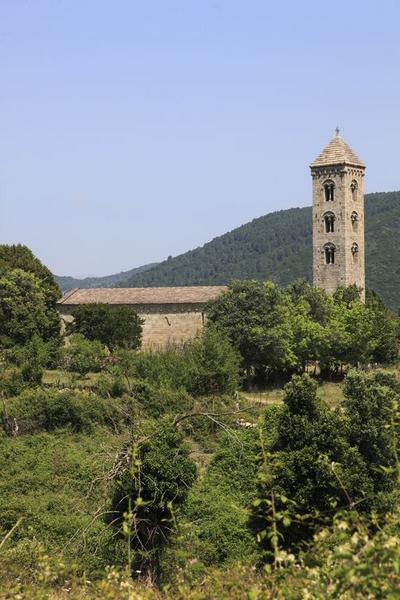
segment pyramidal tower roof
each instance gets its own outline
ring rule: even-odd
[[[329,165],[333,165],[344,164],[365,167],[365,165],[353,151],[340,135],[339,129],[337,127],[335,136],[329,143],[312,163],[310,166],[315,167]]]

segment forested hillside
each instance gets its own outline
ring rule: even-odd
[[[65,291],[75,288],[85,288],[108,287],[112,287],[121,282],[131,277],[154,267],[158,263],[152,263],[150,264],[135,268],[115,274],[101,277],[88,277],[81,279],[68,276],[55,276],[56,281],[62,290]]]
[[[300,277],[311,279],[312,254],[311,249],[311,209],[307,207],[279,211],[256,219],[215,239],[201,247],[165,261],[144,272],[137,273],[118,284],[124,287],[136,287],[205,284],[224,284],[233,279],[269,279],[281,284],[286,284]],[[400,262],[397,248],[398,236],[400,229],[400,192],[367,194],[365,198],[366,212],[366,276],[367,286],[379,293],[388,305],[396,309],[400,306]]]

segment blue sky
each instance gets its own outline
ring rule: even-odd
[[[179,254],[252,219],[272,211],[310,204],[309,163],[333,135],[337,123],[344,137],[367,164],[366,191],[400,190],[400,44],[399,40],[400,2],[392,0],[344,2],[225,0],[0,0],[0,242],[27,244],[55,273],[76,275],[107,274]]]

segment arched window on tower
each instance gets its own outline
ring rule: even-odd
[[[352,199],[353,201],[357,201],[358,197],[358,185],[357,181],[353,180],[350,187],[351,191]]]
[[[330,243],[326,244],[325,244],[324,248],[325,260],[325,264],[329,265],[330,264],[334,264],[335,262],[335,258],[336,248],[334,244]]]
[[[355,211],[354,210],[351,214],[351,219],[353,230],[353,231],[357,231],[358,229],[359,214]]]
[[[334,199],[334,193],[335,185],[333,181],[332,180],[328,180],[323,184],[325,201],[333,201]]]
[[[353,262],[357,262],[358,261],[359,247],[357,243],[355,242],[354,242],[351,247],[351,251],[353,258]]]
[[[334,232],[334,230],[335,216],[333,212],[326,212],[323,217],[324,218],[325,232],[328,233]]]

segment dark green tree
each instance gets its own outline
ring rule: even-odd
[[[127,540],[129,560],[132,568],[141,578],[154,583],[159,581],[160,575],[159,567],[161,552],[174,526],[173,520],[177,509],[183,504],[196,476],[196,467],[189,455],[189,448],[185,445],[183,436],[174,425],[165,420],[142,422],[138,431],[134,434],[132,442],[123,452],[120,458],[126,467],[117,472],[110,519],[113,524]]]
[[[8,270],[19,269],[33,274],[48,291],[50,295],[51,291],[56,301],[61,296],[61,292],[50,270],[45,266],[41,262],[38,258],[34,256],[32,252],[28,247],[21,245],[0,245],[0,272],[4,272]]]
[[[139,316],[133,308],[126,306],[117,307],[106,304],[98,303],[92,303],[83,305],[77,307],[74,313],[74,320],[68,328],[68,333],[80,333],[90,340],[97,340],[103,343],[111,351],[118,347],[133,349],[139,348],[141,344],[143,320]]]
[[[0,336],[2,345],[23,344],[32,339],[35,335],[45,340],[59,337],[60,329],[60,318],[56,308],[49,307],[46,289],[42,285],[38,278],[32,273],[18,269],[6,269],[0,277]]]
[[[231,394],[237,390],[239,385],[239,374],[240,354],[233,347],[225,335],[217,330],[214,325],[210,323],[203,330],[201,334],[187,349],[187,356],[190,366],[188,376],[188,391],[194,395]]]
[[[370,477],[374,483],[374,492],[393,493],[400,483],[400,468],[398,451],[399,441],[398,414],[400,398],[400,384],[394,376],[384,373],[369,374],[353,371],[346,378],[344,390],[345,396],[343,407],[347,418],[348,436],[350,444],[357,448],[367,466]]]
[[[391,363],[398,359],[399,351],[400,329],[400,319],[389,309],[385,305],[380,297],[374,292],[367,289],[366,298],[366,306],[372,310],[373,330],[373,334],[375,342],[373,354],[372,358],[373,362],[381,363]]]
[[[277,545],[281,544],[287,547],[296,548],[310,537],[317,527],[338,509],[358,507],[369,509],[373,485],[362,456],[356,447],[352,447],[346,437],[345,423],[340,414],[332,412],[316,395],[316,385],[307,374],[301,377],[295,376],[285,389],[284,406],[277,419],[277,432],[271,447],[263,448],[263,462],[260,473],[258,495],[259,499],[255,504],[251,524],[267,553],[276,554]]]
[[[227,336],[230,341],[239,351],[243,359],[243,366],[248,375],[255,372],[265,380],[273,375],[293,372],[296,367],[297,360],[293,350],[292,307],[288,295],[271,282],[245,281],[235,281],[230,285],[228,290],[216,300],[210,304],[208,309],[209,319]]]

